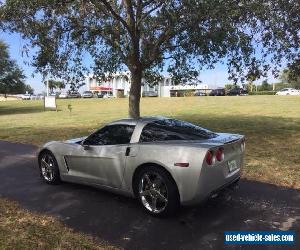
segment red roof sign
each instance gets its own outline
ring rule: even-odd
[[[94,86],[89,88],[91,89],[89,90],[94,90],[97,91],[95,90],[100,91],[112,91],[112,88],[111,87],[101,86]]]

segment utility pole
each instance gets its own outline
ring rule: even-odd
[[[47,92],[47,98],[49,95],[49,80],[48,77],[46,82],[47,84],[46,83]]]

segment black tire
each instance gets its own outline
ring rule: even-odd
[[[180,198],[177,186],[175,182],[171,176],[167,171],[160,167],[155,165],[153,166],[146,166],[139,170],[135,176],[133,186],[135,195],[138,199],[143,208],[149,213],[154,216],[163,217],[173,215],[179,210],[180,204]],[[167,202],[163,210],[159,212],[155,212],[150,210],[144,204],[141,196],[139,190],[141,186],[142,179],[145,174],[161,176],[161,180],[164,184],[164,188],[166,188],[167,192]]]
[[[48,184],[55,185],[61,183],[59,168],[55,157],[52,152],[49,151],[49,150],[45,150],[40,153],[38,160],[39,165],[40,175],[44,182],[45,182]],[[47,171],[51,171],[52,175],[51,176],[45,173],[45,168],[42,161],[46,159],[47,164],[49,165],[46,167],[50,169]],[[51,161],[49,160],[50,158],[51,160]]]

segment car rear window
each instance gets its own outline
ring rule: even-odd
[[[147,124],[143,129],[140,138],[140,142],[166,141],[175,140],[200,140],[213,138],[217,136],[216,134],[208,130],[188,122],[172,119],[165,119],[163,120],[158,120]]]

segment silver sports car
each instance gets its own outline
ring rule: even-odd
[[[38,153],[38,159],[41,175],[45,182],[52,184],[56,184],[62,181],[91,185],[138,198],[144,209],[154,215],[165,215],[173,213],[182,205],[196,204],[205,199],[216,194],[227,186],[234,185],[238,182],[242,168],[245,148],[245,140],[243,135],[223,133],[215,133],[203,128],[184,121],[161,117],[145,117],[137,120],[131,119],[124,119],[113,122],[107,125],[86,137],[63,141],[55,141],[45,144]]]

